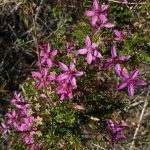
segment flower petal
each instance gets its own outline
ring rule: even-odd
[[[134,70],[130,77],[132,79],[133,79],[139,74],[140,70],[141,69],[138,69]]]
[[[46,43],[46,53],[48,54],[50,51],[50,44],[48,43]]]
[[[6,126],[2,121],[1,126],[4,128],[6,128]]]
[[[76,71],[74,74],[74,76],[78,76],[76,77],[81,76],[85,73],[81,71]]]
[[[61,62],[58,63],[60,68],[64,71],[68,71],[69,70],[67,66]]]
[[[121,68],[120,74],[126,81],[129,77],[129,76],[128,72],[122,69]]]
[[[88,53],[87,56],[87,63],[90,64],[91,64],[93,57],[91,53]]]
[[[92,43],[92,48],[95,49],[98,45],[96,43]]]
[[[72,72],[75,68],[75,64],[73,63],[71,63],[69,67]]]
[[[57,78],[53,75],[49,75],[48,77],[47,75],[47,81],[55,80]]]
[[[106,15],[102,14],[101,13],[99,17],[101,20],[102,24],[105,24],[108,19],[107,19]]]
[[[97,0],[94,0],[93,5],[94,9],[97,10],[99,9],[99,6]]]
[[[42,76],[47,76],[48,71],[47,70],[46,68],[42,68],[41,72]]]
[[[64,74],[60,74],[57,78],[57,80],[61,80],[59,81],[69,78],[69,75],[66,73],[62,73]]]
[[[88,35],[87,34],[85,41],[87,47],[91,47],[91,41]]]
[[[111,49],[111,53],[113,59],[114,58],[117,56],[116,48],[117,47],[113,45]]]
[[[102,12],[108,9],[109,7],[109,5],[105,5],[101,7],[101,10]]]
[[[76,80],[75,77],[72,77],[70,81],[70,82],[73,87],[73,89],[77,88]]]
[[[87,49],[85,48],[83,49],[79,49],[77,52],[77,54],[86,54],[87,53]]]
[[[114,41],[120,41],[120,39],[121,38],[118,37],[114,38]]]
[[[85,14],[87,16],[94,16],[95,12],[93,11],[86,11]]]
[[[110,28],[111,28],[115,26],[113,23],[108,23],[103,25],[105,26],[103,27]]]
[[[110,118],[107,123],[109,128],[109,129],[113,131],[115,127],[115,126],[112,120]]]
[[[130,96],[134,96],[134,88],[133,84],[128,84],[128,91],[130,95]]]
[[[41,80],[37,85],[36,87],[38,91],[43,85],[44,87],[44,84]]]
[[[42,57],[40,61],[41,64],[45,63],[46,59],[45,57]]]
[[[45,54],[42,50],[40,53],[40,56],[44,56]]]
[[[46,94],[42,93],[44,94],[40,94],[41,97],[46,98],[47,98]]]
[[[116,140],[117,139],[121,140],[126,138],[126,136],[122,134],[117,134],[116,136]]]
[[[119,76],[120,74],[121,68],[120,64],[116,64],[114,70],[115,68],[116,74],[117,72]]]
[[[125,61],[126,60],[126,56],[119,56],[118,60],[119,58],[119,61]]]
[[[12,118],[12,115],[9,113],[6,114],[8,118]]]
[[[137,86],[138,85],[146,85],[147,84],[144,80],[138,79],[136,81]]]
[[[98,16],[94,15],[96,16],[93,16],[91,21],[92,25],[95,25],[98,19]]]
[[[60,86],[61,87],[56,88],[55,93],[58,94],[62,94],[67,92],[65,91],[64,93],[64,87]]]
[[[55,57],[58,51],[56,50],[50,53],[50,55],[54,57],[54,55]]]
[[[12,112],[12,117],[15,117],[16,115],[16,111],[14,109]]]
[[[51,68],[53,63],[52,64],[52,60],[51,59],[47,59],[47,61],[46,61],[49,68]]]
[[[96,50],[95,49],[93,55],[98,58],[102,58],[102,57],[101,53]]]
[[[67,94],[68,98],[73,98],[73,94],[70,92]]]
[[[62,101],[66,98],[65,94],[62,94],[60,98],[60,101]]]
[[[41,78],[41,74],[38,72],[33,71],[31,72],[33,77],[40,79]]]
[[[122,83],[118,85],[118,90],[125,88],[127,86],[127,82],[122,82]]]
[[[113,30],[113,32],[114,32],[116,36],[121,37],[121,32],[117,30]]]

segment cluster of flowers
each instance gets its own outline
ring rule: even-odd
[[[51,51],[50,44],[46,43],[47,44],[39,44],[39,47],[41,50],[39,54],[40,58],[39,62],[36,64],[40,67],[40,72],[32,71],[33,77],[38,81],[36,86],[37,90],[44,88],[43,93],[40,95],[48,99],[49,97],[46,92],[46,90],[51,89],[50,84],[51,81],[57,84],[59,86],[54,90],[56,94],[60,95],[60,101],[62,101],[69,98],[73,98],[73,90],[77,88],[76,77],[82,77],[85,73],[76,69],[76,59],[73,59],[69,66],[61,62],[58,62],[52,58],[62,51],[58,50]],[[117,89],[119,90],[124,88],[124,87],[128,86],[128,91],[131,96],[135,95],[134,94],[134,84],[141,85],[146,85],[146,82],[144,80],[136,79],[137,76],[140,70],[136,69],[129,75],[128,71],[121,67],[120,63],[129,59],[132,56],[117,56],[116,43],[119,42],[123,43],[126,35],[126,31],[112,30],[116,36],[114,39],[114,43],[111,49],[111,57],[104,60],[100,65],[102,70],[106,71],[113,67],[117,73],[124,81],[118,85]],[[7,114],[8,119],[8,123],[1,123],[4,130],[4,134],[8,133],[11,123],[17,131],[22,131],[25,133],[22,135],[25,144],[32,144],[34,147],[33,136],[37,130],[35,126],[34,128],[34,123],[36,119],[33,115],[29,116],[27,115],[27,111],[29,108],[29,104],[25,103],[23,98],[20,97],[20,94],[15,93],[15,98],[12,102],[16,108],[12,113]],[[103,28],[111,28],[115,26],[113,23],[108,23],[107,13],[106,15],[105,11],[110,7],[107,5],[99,6],[97,1],[94,0],[93,5],[93,10],[86,11],[84,15],[92,17],[91,24],[96,30],[94,34],[98,34],[96,33]],[[102,53],[98,50],[98,46],[96,43],[92,43],[88,34],[85,38],[85,47],[76,51],[76,56],[81,55],[87,55],[86,59],[88,66],[94,62],[98,62],[97,60],[103,58]],[[121,139],[126,138],[121,134],[121,130],[126,128],[123,124],[115,126],[111,119],[110,121],[109,119],[108,124],[109,129],[113,132],[112,137],[110,142],[114,147],[114,144],[117,139]],[[53,64],[59,66],[63,71],[60,75],[52,74],[54,73],[49,74],[49,69],[53,68]],[[73,54],[74,50],[75,44],[69,45],[65,42],[65,46],[67,50],[67,55]]]
[[[32,143],[32,147],[28,148],[31,150],[35,148],[36,147],[38,147],[42,144],[36,144],[34,143],[34,139],[33,137],[36,133],[37,129],[35,125],[35,122],[36,124],[38,118],[33,116],[33,114],[31,115],[28,113],[30,109],[30,107],[28,103],[26,103],[23,97],[21,97],[20,93],[15,92],[14,95],[14,99],[13,97],[12,101],[11,101],[14,107],[14,108],[11,112],[6,114],[7,118],[8,119],[6,123],[2,122],[1,124],[3,128],[3,134],[5,135],[13,128],[17,131],[22,133],[21,138],[23,138],[24,142],[24,144],[31,145]]]
[[[49,43],[44,44],[40,44],[40,46],[39,46],[42,50],[40,53],[40,58],[41,58],[38,63],[42,68],[41,69],[41,73],[33,71],[32,74],[35,78],[39,81],[37,85],[37,89],[39,89],[45,85],[49,84],[50,80],[54,80],[60,85],[55,91],[56,94],[60,94],[61,96],[60,100],[63,100],[67,98],[73,98],[72,89],[77,89],[76,78],[77,77],[81,76],[85,73],[82,71],[77,71],[75,67],[76,62],[76,58],[71,62],[69,67],[65,65],[65,64],[61,62],[57,62],[51,59],[53,57],[57,55],[58,51],[56,50],[52,52],[51,51]],[[103,61],[101,65],[101,69],[104,70],[109,70],[113,66],[117,74],[123,78],[124,82],[119,85],[118,84],[118,89],[121,89],[127,86],[128,86],[129,95],[134,96],[134,84],[141,85],[146,85],[146,82],[142,80],[136,79],[136,77],[138,74],[140,70],[136,69],[130,76],[128,72],[128,71],[122,68],[121,69],[120,63],[129,59],[130,59],[131,56],[117,56],[116,43],[119,42],[124,42],[124,39],[126,35],[126,31],[113,30],[113,31],[116,36],[114,39],[114,43],[111,49],[111,58],[108,58]],[[102,53],[97,50],[98,46],[96,43],[92,43],[89,36],[87,35],[85,39],[85,47],[76,51],[76,56],[86,54],[87,56],[87,64],[91,64],[93,62],[97,62],[98,59],[102,58]],[[94,26],[98,24],[101,26],[108,20],[107,15],[107,14],[103,12],[107,10],[109,6],[105,5],[101,7],[99,6],[97,1],[95,0],[94,0],[93,5],[93,10],[91,11],[87,11],[84,13],[88,16],[92,16],[91,24]],[[48,75],[48,69],[50,69],[51,68],[53,64],[58,65],[63,71],[63,73],[57,76],[52,75]],[[70,45],[70,46],[65,43],[65,46],[68,52],[68,54],[73,53],[73,49],[76,45]],[[111,24],[108,24],[103,27],[110,28],[116,26]],[[48,67],[43,67],[46,62],[47,66]]]
[[[44,86],[48,84],[49,84],[50,81],[55,80],[55,82],[60,86],[56,88],[55,93],[59,95],[61,95],[60,98],[61,101],[68,98],[73,98],[72,89],[76,89],[77,87],[76,81],[76,77],[82,76],[84,73],[81,71],[77,71],[75,67],[76,60],[70,63],[69,67],[63,63],[61,62],[57,62],[52,60],[51,57],[53,57],[57,54],[57,50],[51,52],[49,43],[44,44],[41,46],[43,47],[43,51],[40,52],[40,56],[41,58],[38,63],[39,64],[41,65],[41,73],[39,72],[34,71],[33,70],[32,75],[38,80],[37,89],[39,89]],[[55,64],[59,66],[63,71],[63,73],[59,75],[49,75],[47,70],[51,68],[53,64]],[[47,68],[43,68],[43,64],[47,63]],[[68,55],[71,52],[70,47],[68,47],[69,51]],[[46,97],[46,93],[42,94],[43,97]]]
[[[107,28],[111,28],[115,26],[113,23],[108,23],[107,13],[106,15],[105,11],[110,7],[108,5],[104,5],[101,7],[99,6],[97,1],[95,0],[94,0],[93,5],[93,10],[87,11],[85,13],[86,16],[88,16],[92,17],[91,22],[92,26],[96,27],[95,28],[95,34],[104,27]]]
[[[122,68],[121,67],[120,63],[129,59],[130,59],[131,56],[117,56],[116,43],[119,42],[124,42],[126,34],[128,34],[124,31],[120,31],[116,29],[113,31],[116,36],[114,39],[114,43],[111,49],[111,58],[109,58],[105,59],[101,65],[102,70],[107,70],[111,68],[113,66],[117,74],[123,78],[124,82],[123,82],[119,84],[117,89],[119,90],[124,88],[124,87],[128,86],[128,91],[130,95],[130,96],[134,96],[134,86],[135,84],[140,85],[144,85],[148,84],[143,80],[137,79],[136,78],[140,70],[138,69],[136,69],[130,76],[128,72],[128,71]],[[103,5],[101,8],[98,4],[97,0],[94,0],[93,3],[93,10],[87,11],[86,10],[85,15],[90,16],[92,17],[91,22],[92,26],[96,26],[100,30],[102,26],[106,28],[111,28],[115,26],[114,24],[110,23],[106,24],[107,20],[108,20],[107,15],[107,14],[103,12],[105,11],[110,7],[107,5]],[[86,54],[87,52],[87,63],[89,64],[97,58],[101,58],[102,57],[101,53],[96,50],[97,45],[95,43],[91,43],[91,42],[88,36],[86,38],[85,44],[86,42],[86,48],[78,50],[77,53],[80,54]]]

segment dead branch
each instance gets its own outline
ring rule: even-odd
[[[139,129],[141,125],[143,119],[144,113],[147,107],[148,103],[148,99],[146,99],[141,113],[138,124],[137,123],[137,127],[134,134],[132,144],[131,142],[130,150],[133,150],[135,143],[136,138],[138,134]],[[148,91],[147,96],[148,98],[150,91]],[[150,89],[150,85],[149,88],[147,89]]]

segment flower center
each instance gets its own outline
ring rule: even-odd
[[[44,55],[45,58],[48,58],[48,54],[46,52]]]

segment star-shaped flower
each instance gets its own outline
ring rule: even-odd
[[[106,21],[107,18],[105,13],[104,15],[104,11],[105,11],[110,7],[108,5],[104,5],[101,7],[99,6],[97,0],[94,0],[93,3],[93,10],[91,11],[86,11],[85,14],[87,16],[92,16],[92,21],[91,19],[92,25],[95,25],[97,22],[99,18],[101,21],[105,19]]]
[[[126,32],[125,31],[113,30],[113,31],[117,37],[114,38],[115,41],[119,41],[123,42],[124,40],[124,36],[125,38]]]
[[[41,73],[33,71],[32,72],[32,76],[33,76],[38,80],[38,84],[37,84],[36,88],[39,89],[45,85],[50,83],[48,82],[55,79],[55,76],[51,75],[48,75],[48,73],[47,68],[42,68]]]
[[[114,124],[112,120],[110,118],[107,123],[110,131],[111,131],[111,137],[110,141],[109,141],[113,148],[114,146],[116,141],[118,140],[122,140],[126,138],[126,136],[120,132],[123,131],[121,130],[127,129],[127,125],[123,123],[122,123],[118,125]]]
[[[52,52],[51,53],[51,49],[49,43],[45,43],[47,44],[43,46],[43,49],[40,53],[41,58],[40,63],[42,64],[46,62],[49,68],[51,68],[53,63],[52,59],[51,61],[51,57],[52,57],[56,56],[57,52],[57,50],[56,50]]]
[[[91,64],[94,59],[95,61],[95,58],[101,58],[102,57],[101,53],[96,50],[97,44],[95,43],[91,43],[91,41],[89,37],[90,36],[86,36],[85,41],[86,47],[82,49],[80,49],[77,51],[77,55],[80,54],[87,54],[87,63],[90,64]]]
[[[134,96],[134,85],[140,85],[140,86],[148,84],[143,80],[139,79],[136,79],[136,78],[139,73],[140,69],[135,69],[131,74],[130,76],[129,73],[126,71],[120,68],[118,68],[118,72],[120,72],[120,76],[123,78],[124,82],[120,83],[118,86],[118,90],[125,88],[126,86],[128,87],[128,91],[130,95],[130,96]]]
[[[56,88],[55,93],[59,95],[61,95],[60,100],[63,101],[65,99],[74,97],[73,96],[73,95],[71,91],[72,86],[70,84],[68,80],[57,80],[57,82],[58,82],[60,86]]]
[[[73,63],[72,62],[68,68],[65,64],[64,64],[61,62],[59,62],[59,67],[65,72],[61,74],[57,77],[57,80],[61,80],[60,81],[64,80],[68,80],[71,84],[74,90],[76,87],[77,89],[76,78],[77,77],[81,76],[85,73],[81,71],[77,71],[75,67],[75,64]]]
[[[106,70],[112,67],[113,65],[115,67],[115,71],[116,70],[118,66],[117,65],[122,62],[127,60],[132,56],[117,56],[116,46],[113,45],[111,49],[111,58],[106,59],[103,63],[102,66],[103,69]]]

